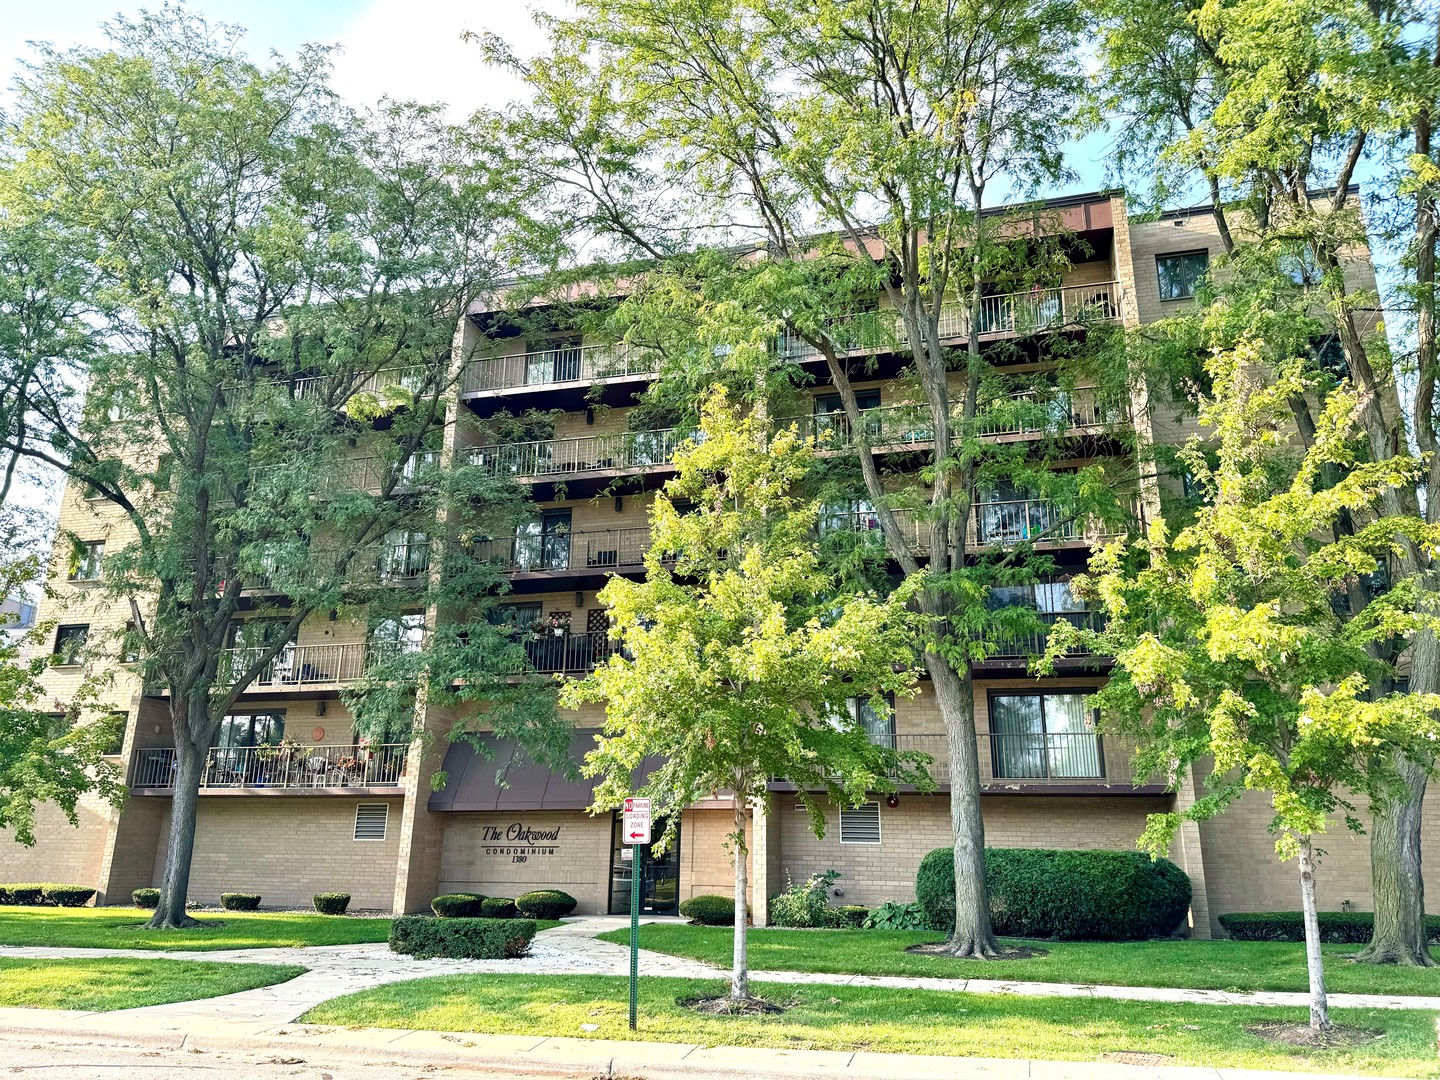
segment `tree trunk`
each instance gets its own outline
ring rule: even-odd
[[[1402,757],[1397,766],[1408,787],[1408,793],[1375,806],[1370,843],[1374,921],[1374,932],[1370,944],[1355,957],[1357,962],[1435,967],[1427,942],[1423,878],[1421,870],[1421,811],[1427,783],[1427,770],[1421,765]]]
[[[166,848],[165,866],[158,905],[148,925],[153,928],[174,929],[197,925],[197,921],[186,913],[186,904],[194,843],[200,781],[205,757],[188,739],[178,739],[176,749],[176,771],[169,832]]]
[[[955,920],[947,950],[958,957],[985,959],[997,958],[1001,952],[992,930],[984,860],[984,829],[980,806],[980,783],[972,681],[968,669],[958,672],[938,654],[927,651],[925,659],[940,712],[945,723],[950,764],[951,816],[954,845],[954,872],[956,889]]]
[[[1310,835],[1301,837],[1299,862],[1307,967],[1310,993],[1309,1026],[1316,1031],[1327,1031],[1331,1026],[1329,1018],[1319,934],[1315,892],[1315,865]]]
[[[742,801],[737,794],[734,809],[737,842],[734,847],[735,875],[735,899],[731,999],[737,1001],[747,1001],[750,997],[748,988],[747,863],[748,850],[745,841],[746,812]]]

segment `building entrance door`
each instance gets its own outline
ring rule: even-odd
[[[678,914],[679,857],[681,839],[678,830],[675,840],[663,855],[654,855],[650,846],[644,848],[643,878],[641,884],[641,914],[668,915]],[[634,861],[625,859],[621,853],[629,846],[622,843],[621,814],[615,813],[612,830],[611,887],[609,913],[614,914],[630,914]],[[657,819],[654,823],[653,835],[660,836],[666,827],[665,820]]]

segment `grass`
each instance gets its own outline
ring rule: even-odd
[[[1304,1022],[1305,1010],[1248,1006],[1177,1005],[1070,998],[1048,998],[836,986],[755,984],[754,992],[788,1008],[779,1016],[708,1016],[679,1004],[683,999],[724,993],[721,981],[650,978],[640,980],[639,1030],[631,1034],[627,1025],[627,980],[621,977],[486,975],[430,978],[391,984],[324,1002],[301,1017],[305,1023],[490,1033],[535,1033],[597,1039],[634,1039],[797,1049],[860,1050],[985,1057],[1102,1060],[1107,1052],[1166,1054],[1172,1064],[1306,1070],[1414,1077],[1440,1077],[1432,1015],[1419,1011],[1335,1010],[1335,1022],[1374,1030],[1378,1037],[1361,1047],[1316,1051],[1268,1043],[1246,1032],[1245,1025],[1274,1021]]]
[[[748,934],[750,966],[757,970],[990,979],[1108,985],[1253,991],[1305,991],[1307,983],[1303,945],[1293,943],[1177,940],[1121,943],[1051,942],[1028,943],[1049,950],[1045,956],[1023,960],[967,961],[905,953],[906,946],[943,940],[943,935],[931,932],[755,929]],[[1327,989],[1336,992],[1400,995],[1440,995],[1440,968],[1419,969],[1347,963],[1360,946],[1328,945],[1324,947]],[[707,962],[729,969],[732,952],[732,928],[650,923],[640,927],[641,948]],[[628,945],[628,929],[601,934],[602,940]]]
[[[287,981],[306,971],[303,966],[118,958],[36,960],[0,958],[0,1006],[95,1011],[109,1011],[221,996]]]
[[[140,909],[112,907],[92,908],[0,907],[0,945],[192,951],[355,944],[387,941],[390,920],[381,918],[352,918],[314,914],[245,912],[206,913],[199,918],[203,926],[182,930],[144,930],[149,913]]]

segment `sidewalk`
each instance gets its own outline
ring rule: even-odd
[[[528,958],[507,961],[419,960],[391,953],[385,944],[188,952],[0,946],[0,956],[44,958],[114,956],[302,965],[310,970],[289,982],[224,997],[125,1010],[124,1017],[148,1016],[180,1022],[208,1017],[287,1023],[324,1000],[391,982],[441,975],[481,973],[566,975],[571,974],[628,975],[628,947],[597,940],[597,934],[629,923],[621,917],[580,917],[538,934]],[[751,979],[757,982],[854,986],[1030,996],[1077,997],[1196,1004],[1308,1007],[1309,995],[1303,992],[1245,992],[994,980],[880,976],[752,970]],[[644,976],[688,978],[724,978],[727,972],[700,962],[642,950],[639,969]],[[1331,1008],[1419,1009],[1440,1012],[1440,997],[1331,993]]]
[[[205,1052],[241,1050],[274,1052],[281,1061],[303,1062],[306,1053],[394,1067],[466,1066],[489,1075],[638,1078],[646,1080],[872,1080],[976,1080],[1360,1080],[1352,1075],[1096,1062],[948,1057],[864,1052],[796,1050],[533,1036],[462,1034],[393,1029],[350,1029],[300,1025],[270,1025],[229,1019],[165,1026],[137,1017],[147,1009],[107,1015],[131,1020],[101,1027],[95,1021],[106,1014],[0,1008],[0,1040],[28,1037]]]

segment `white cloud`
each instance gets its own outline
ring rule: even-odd
[[[334,87],[354,105],[372,104],[382,96],[448,104],[456,120],[483,106],[499,107],[521,95],[521,84],[509,75],[484,66],[478,45],[460,40],[464,31],[490,31],[505,39],[522,58],[541,51],[545,38],[532,19],[533,9],[558,10],[558,3],[490,0],[479,4],[457,0],[373,0],[369,7],[335,35],[343,50],[335,61]]]

